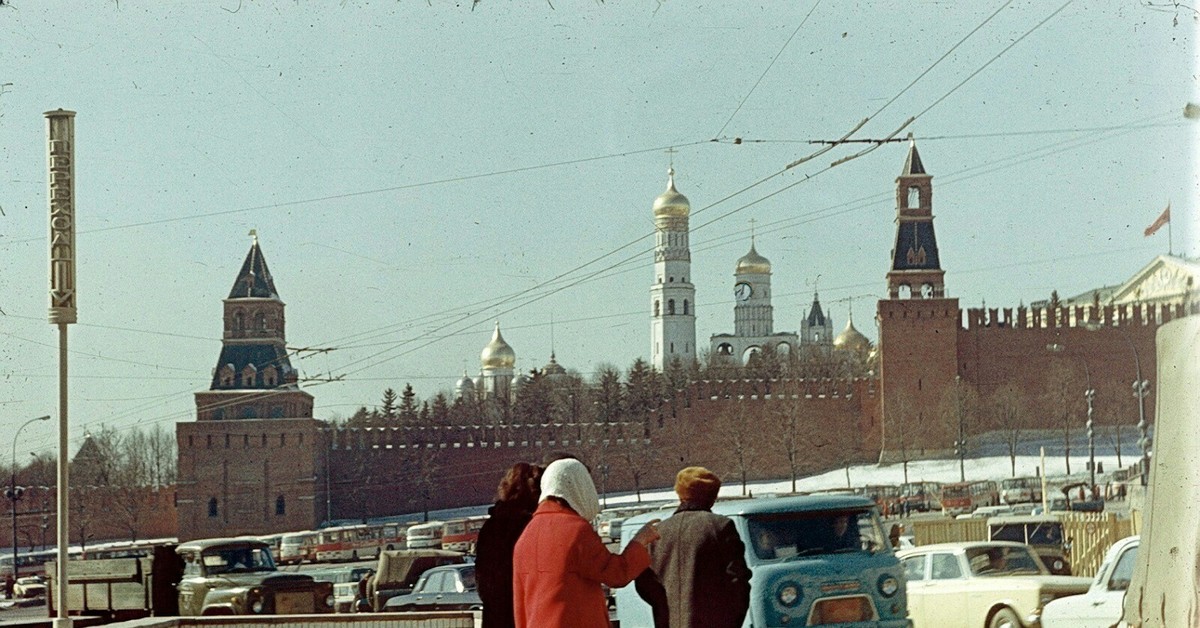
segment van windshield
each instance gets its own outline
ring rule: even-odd
[[[753,515],[747,518],[751,547],[756,557],[763,560],[769,560],[838,553],[871,552],[890,547],[885,538],[873,511],[865,509],[853,510],[780,513]]]

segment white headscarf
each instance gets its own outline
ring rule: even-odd
[[[582,517],[589,522],[600,513],[600,503],[593,481],[585,465],[577,459],[562,459],[553,462],[545,468],[541,477],[541,502],[551,496],[561,498]]]

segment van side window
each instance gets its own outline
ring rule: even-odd
[[[942,553],[937,553],[932,555],[931,566],[931,579],[937,580],[952,579],[957,579],[962,577],[962,572],[957,558],[954,554]]]
[[[1133,571],[1137,552],[1137,546],[1124,552],[1118,559],[1110,577],[1107,589],[1111,591],[1124,591],[1128,589]]]
[[[904,558],[902,562],[905,571],[906,581],[911,582],[920,581],[925,579],[926,571],[926,555],[917,555]]]

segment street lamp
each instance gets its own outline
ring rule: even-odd
[[[1138,400],[1139,421],[1137,425],[1140,435],[1138,443],[1142,451],[1141,462],[1141,485],[1146,486],[1148,482],[1150,439],[1148,432],[1148,427],[1145,416],[1144,400],[1149,390],[1150,382],[1142,377],[1140,366],[1140,359],[1136,347],[1126,334],[1126,339],[1134,353],[1135,360],[1136,378],[1132,385],[1133,394]]]
[[[19,545],[17,537],[17,503],[22,497],[24,489],[16,485],[16,447],[21,431],[29,425],[35,422],[49,420],[51,416],[45,415],[28,420],[19,427],[14,436],[12,447],[12,463],[9,489],[5,491],[5,497],[11,500],[13,557],[13,574],[14,582],[18,575],[18,553]]]

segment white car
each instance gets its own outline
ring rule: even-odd
[[[1107,628],[1116,624],[1121,619],[1123,599],[1132,575],[1139,545],[1139,536],[1131,536],[1118,541],[1108,550],[1087,594],[1055,600],[1047,605],[1042,616],[1043,628]]]
[[[28,576],[18,578],[13,587],[13,593],[15,597],[22,598],[32,598],[44,596],[46,587],[44,583],[44,579],[40,576]]]
[[[1038,626],[1043,607],[1049,602],[1060,597],[1081,594],[1088,590],[1090,578],[1052,575],[1030,547],[1020,543],[996,541],[934,544],[898,551],[897,555],[905,569],[909,616],[915,628],[961,627],[966,628],[1020,628]]]

